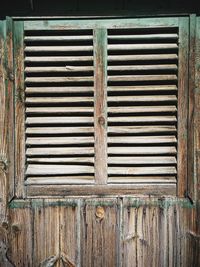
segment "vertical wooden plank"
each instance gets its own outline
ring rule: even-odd
[[[79,263],[79,258],[80,248],[78,243],[79,241],[79,235],[78,230],[79,232],[80,218],[79,220],[80,210],[77,201],[73,200],[60,200],[60,250],[61,260],[64,264],[64,266],[68,266],[67,264],[71,264],[70,266],[80,266]]]
[[[7,204],[9,200],[13,198],[14,192],[14,162],[13,157],[14,153],[13,146],[13,131],[14,127],[13,120],[13,80],[12,74],[13,70],[12,51],[12,22],[10,18],[7,18],[6,21],[0,21],[0,51],[1,55],[0,66],[0,222],[7,223]]]
[[[59,266],[58,258],[60,258],[59,243],[59,221],[60,213],[59,206],[55,203],[59,200],[52,200],[47,199],[43,200],[32,200],[33,212],[33,258],[34,266],[38,266],[52,257],[58,263],[54,266]]]
[[[94,29],[94,61],[95,69],[94,76],[95,74],[94,81],[94,118],[95,140],[95,180],[97,184],[107,184],[107,89],[107,71],[106,67],[107,63],[107,29]]]
[[[124,250],[123,253],[123,266],[131,266],[130,264],[131,262],[132,266],[137,266],[137,213],[138,211],[136,207],[131,207],[131,206],[127,200],[125,198],[124,202],[123,225],[124,226],[123,233]]]
[[[10,18],[7,18],[7,20],[0,20],[0,266],[12,266],[7,254],[9,246],[9,224],[8,203],[13,197],[14,192],[13,181],[14,177],[13,172],[14,168],[13,167],[13,127],[13,94],[12,67],[12,23]]]
[[[195,105],[194,107],[195,101],[195,52],[196,30],[196,16],[197,15],[194,14],[190,15],[190,31],[189,52],[189,94],[188,125],[188,195],[191,200],[195,200],[195,190],[196,180],[194,168],[195,153],[194,144],[194,115],[195,117],[194,111]]]
[[[9,113],[9,100],[7,82],[7,75],[6,70],[7,64],[6,33],[6,20],[0,20],[0,266],[2,267],[10,262],[7,257],[6,253],[8,249],[8,229],[9,225],[8,208],[8,192],[9,180],[8,173],[10,169],[10,162],[8,166],[10,149],[9,144],[9,122],[8,120],[9,116],[8,111]]]
[[[168,244],[169,250],[168,255],[169,259],[168,257],[169,266],[171,267],[176,266],[176,259],[177,253],[176,255],[177,238],[175,230],[174,232],[175,227],[174,214],[174,209],[173,205],[169,207],[168,212],[168,238],[169,246]]]
[[[166,201],[162,201],[162,207],[160,207],[159,212],[159,227],[160,231],[159,242],[160,253],[159,254],[160,262],[160,266],[163,267],[168,267],[169,265],[169,259],[168,255],[169,249],[168,230],[168,206],[166,205]],[[169,199],[166,200],[169,201]]]
[[[23,36],[24,32],[23,27],[23,22],[19,21],[15,21],[14,26],[14,54],[15,76],[15,153],[16,157],[15,160],[16,182],[15,186],[16,188],[16,196],[20,198],[24,197],[24,191],[25,167],[25,144],[24,123],[25,119],[24,110],[24,49]]]
[[[13,132],[14,126],[14,105],[13,101],[14,97],[14,85],[13,64],[13,23],[12,18],[8,17],[6,19],[6,45],[7,49],[6,54],[7,54],[6,59],[6,71],[7,75],[6,80],[7,100],[8,98],[7,107],[7,116],[8,130],[7,134],[8,144],[8,154],[7,158],[8,164],[7,176],[8,178],[8,201],[12,199],[14,195],[14,130]]]
[[[20,203],[14,207],[10,209],[9,213],[10,217],[10,224],[9,243],[8,256],[11,261],[16,267],[27,266],[33,266],[32,257],[32,225],[32,212],[31,208],[30,201],[25,206],[20,207]]]
[[[117,222],[117,199],[90,199],[88,202],[87,199],[81,209],[81,220],[82,224],[81,229],[81,266],[88,266],[86,267],[95,266],[100,266],[111,267],[117,266],[117,237],[118,233]]]
[[[199,162],[200,156],[200,18],[198,15],[197,19],[197,23],[196,28],[197,26],[196,33],[196,62],[195,71],[196,69],[195,76],[196,85],[195,96],[195,123],[194,127],[195,131],[195,143],[194,145],[197,153],[196,154],[196,163],[195,167],[197,174],[196,172],[196,177],[197,181],[196,182],[197,196],[197,200],[200,201],[200,160]]]
[[[9,126],[8,125],[8,100],[6,86],[5,64],[6,56],[6,50],[5,46],[6,42],[5,43],[6,37],[6,25],[5,21],[1,20],[0,23],[0,52],[1,56],[0,65],[0,221],[1,225],[5,220],[5,222],[7,221],[7,217],[6,213],[7,209],[7,187],[8,185],[7,172],[8,152],[9,154],[8,147],[8,134],[7,136]]]
[[[186,195],[187,183],[187,138],[188,138],[187,134],[188,112],[187,113],[188,107],[188,39],[189,41],[188,34],[188,27],[189,23],[188,18],[179,18],[179,65],[178,78],[179,76],[178,85],[178,155],[177,161],[178,175],[178,197],[182,197]]]

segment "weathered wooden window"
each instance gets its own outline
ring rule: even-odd
[[[183,193],[187,177],[187,132],[188,48],[188,18],[129,19],[118,19],[27,21],[15,21],[14,26],[15,72],[16,81],[15,86],[17,93],[15,113],[16,117],[16,178],[28,195],[36,195],[53,194],[57,195],[74,194],[114,194],[125,193],[170,194]]]

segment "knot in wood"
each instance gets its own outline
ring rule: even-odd
[[[2,227],[6,230],[7,230],[9,226],[8,224],[9,223],[5,221],[3,222],[2,223]]]
[[[103,126],[104,124],[105,126],[105,118],[102,116],[101,115],[98,119],[98,123]]]
[[[99,205],[96,209],[96,217],[100,219],[101,220],[104,218],[105,214],[104,208],[100,206]]]
[[[8,73],[8,77],[10,81],[14,81],[14,76],[12,72],[10,70]]]
[[[21,229],[20,225],[16,224],[14,224],[11,226],[12,232],[17,233],[21,231]]]

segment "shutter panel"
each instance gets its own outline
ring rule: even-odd
[[[177,165],[177,92],[178,82],[177,78],[178,72],[178,28],[163,28],[150,27],[146,28],[142,28],[108,29],[108,66],[107,70],[108,80],[108,182],[112,183],[151,182],[176,183]]]
[[[25,99],[26,107],[26,159],[27,163],[26,176],[28,184],[35,183],[45,183],[49,184],[62,183],[92,183],[94,180],[94,111],[93,44],[93,30],[84,30],[72,29],[70,30],[31,30],[25,31],[25,91],[26,95]]]

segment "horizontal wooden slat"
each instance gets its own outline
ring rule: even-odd
[[[109,123],[124,123],[145,122],[176,122],[177,120],[176,116],[120,116],[122,117],[116,116],[118,117],[109,117],[108,120]]]
[[[175,167],[108,167],[108,174],[113,175],[157,175],[172,174],[176,174],[177,172]]]
[[[78,29],[82,30],[83,28],[91,30],[97,26],[97,21],[99,27],[105,28],[112,29],[116,32],[116,29],[138,29],[142,28],[151,31],[152,28],[164,29],[169,28],[177,29],[179,21],[179,17],[166,17],[151,18],[153,17],[147,18],[125,18],[127,19],[112,18],[102,19],[102,17],[96,17],[96,19],[88,19],[88,16],[77,19],[75,19],[76,17],[72,15],[71,19],[66,20],[66,18],[56,19],[49,18],[45,24],[43,19],[37,20],[34,18],[27,20],[25,20],[24,25],[24,30],[35,31],[41,30],[42,31],[46,30],[50,30],[56,31],[54,30],[62,31],[66,32],[67,29],[74,30]]]
[[[67,82],[92,82],[94,78],[92,77],[94,76],[85,76],[87,77],[82,76],[80,77],[27,77],[25,80],[26,83],[50,83]]]
[[[145,165],[145,164],[149,165],[168,164],[176,164],[176,157],[166,157],[162,156],[158,157],[153,156],[149,157],[142,156],[140,157],[127,157],[123,156],[125,157],[108,157],[108,164],[124,164],[122,165],[131,164],[140,164]]]
[[[160,102],[173,101],[177,101],[177,99],[176,95],[138,95],[140,96],[136,95],[137,96],[133,95],[135,96],[108,96],[108,102]]]
[[[108,55],[108,61],[135,61],[156,60],[176,60],[178,59],[178,55],[176,54],[145,54],[143,55]],[[88,62],[93,60],[93,56],[27,56],[25,57],[25,61],[26,63],[37,62],[82,62],[88,61]]]
[[[159,43],[161,44],[155,43],[153,43],[148,44],[108,44],[108,51],[111,50],[117,50],[121,51],[130,50],[151,50],[168,49],[177,49],[178,47],[178,45],[174,43]]]
[[[176,112],[178,107],[169,105],[170,106],[132,106],[114,107],[110,107],[109,106],[108,111],[110,114],[114,114],[116,115],[120,113],[122,114],[125,113],[150,113],[154,112],[158,113],[167,112]]]
[[[87,45],[80,46],[76,45],[78,46],[26,46],[24,50],[26,52],[69,52],[80,51],[84,52],[91,51],[93,50],[93,46]]]
[[[83,113],[93,113],[93,107],[27,107],[26,109],[26,113],[29,114],[48,114],[52,113],[59,114],[71,114],[75,113],[77,115]]]
[[[26,97],[26,102],[27,104],[36,103],[50,103],[48,104],[55,103],[72,103],[89,102],[93,102],[93,97],[85,97],[87,96],[82,97],[78,97],[74,96],[75,97]]]
[[[89,176],[82,175],[80,176],[73,175],[73,176],[68,175],[66,176],[53,176],[47,177],[49,176],[41,177],[29,177],[25,182],[26,185],[52,185],[77,184],[94,184],[94,177],[93,175]]]
[[[78,157],[80,158],[74,157],[51,157],[45,158],[39,157],[41,158],[35,157],[36,158],[32,157],[31,158],[27,158],[27,162],[30,163],[71,163],[88,164],[93,164],[94,162],[94,158],[92,157]]]
[[[166,196],[170,195],[175,197],[177,193],[176,183],[168,183],[168,181],[163,181],[161,184],[160,182],[156,183],[156,181],[153,183],[145,183],[143,181],[139,182],[126,183],[111,184],[111,183],[104,185],[100,185],[94,184],[90,185],[85,184],[84,187],[81,183],[80,185],[74,184],[67,185],[58,184],[60,185],[55,184],[47,186],[45,185],[27,185],[27,196],[31,198],[38,198],[43,197],[41,198],[52,196],[61,198],[61,196],[66,197],[66,192],[68,196],[86,196],[97,195],[104,196],[113,195],[117,196],[121,195],[125,195],[129,196],[133,194],[138,195],[143,195],[147,196],[151,195],[160,197],[161,196]]]
[[[45,73],[43,72],[58,73],[77,72],[89,72],[93,71],[93,66],[66,66],[64,67],[26,67],[25,69],[25,73]],[[177,70],[177,65],[175,64],[163,64],[161,65],[130,65],[112,66],[108,66],[107,69],[109,71],[135,71],[154,70]]]
[[[81,134],[92,133],[94,132],[94,128],[92,127],[44,127],[40,126],[42,127],[36,127],[26,128],[26,134],[43,134],[47,135],[56,134],[77,134],[75,133]]]
[[[108,133],[123,134],[132,134],[137,133],[135,134],[144,133],[156,133],[163,132],[168,133],[166,132],[171,132],[175,133],[177,129],[176,128],[175,126],[140,126],[111,126],[113,127],[108,127]]]
[[[89,155],[93,155],[94,153],[94,148],[92,147],[75,147],[71,148],[65,147],[46,147],[43,147],[39,148],[28,148],[26,151],[26,155],[28,156],[43,155],[47,156],[52,155],[66,155],[64,156],[71,155],[83,155],[87,157]]]
[[[90,72],[94,70],[93,66],[67,66],[63,67],[26,67],[25,69],[25,73],[42,73],[46,72],[53,73],[59,73],[76,72]]]
[[[25,42],[29,42],[46,41],[74,41],[89,40],[93,40],[93,36],[91,35],[69,35],[63,36],[57,35],[59,36],[25,36],[24,39]]]
[[[94,87],[87,86],[77,87],[72,86],[66,87],[68,86],[63,87],[59,86],[60,87],[53,86],[55,87],[26,87],[25,92],[29,94],[41,94],[39,93],[46,94],[51,93],[55,94],[64,93],[87,93],[92,92],[94,91]]]
[[[119,82],[126,81],[126,82],[130,81],[134,82],[141,81],[141,82],[146,81],[175,81],[177,80],[177,76],[175,75],[114,75],[112,76],[108,76],[108,82]]]
[[[167,146],[159,147],[155,146],[151,147],[144,146],[140,147],[127,147],[120,146],[116,147],[108,147],[108,154],[119,155],[156,155],[156,154],[161,155],[166,154],[175,155],[177,151],[175,146]]]
[[[155,34],[151,34],[148,33],[144,34],[123,34],[119,35],[115,34],[111,35],[109,33],[108,38],[110,40],[119,40],[117,39],[126,40],[149,40],[154,39],[154,40],[177,39],[178,37],[179,36],[175,33],[161,34],[163,33]]]
[[[151,184],[155,187],[157,187],[156,184],[166,184],[164,183],[171,184],[176,184],[176,177],[174,176],[168,176],[164,175],[160,176],[114,176],[110,175],[108,178],[108,184],[123,184],[127,183],[138,184]]]
[[[33,137],[35,138],[28,137],[26,140],[26,144],[29,145],[39,145],[37,146],[44,145],[59,145],[76,144],[89,144],[87,143],[93,144],[94,142],[94,137],[55,137],[39,137],[41,138]]]
[[[27,125],[36,124],[64,124],[68,123],[69,124],[86,123],[90,123],[90,124],[94,122],[94,118],[92,117],[79,117],[81,116],[74,117],[68,116],[70,117],[63,117],[59,116],[57,117],[27,117],[26,119],[26,123]]]
[[[176,143],[177,141],[176,137],[174,136],[139,136],[129,137],[129,136],[125,138],[123,137],[118,137],[114,136],[116,137],[108,137],[108,143],[111,144],[148,144],[155,143],[153,144],[166,143]]]
[[[110,71],[136,71],[153,70],[173,70],[173,71],[177,70],[177,65],[175,64],[163,64],[157,65],[151,64],[153,65],[124,65],[112,66],[108,66],[107,70]]]
[[[129,92],[134,91],[132,92],[145,91],[163,91],[177,91],[177,86],[175,85],[147,85],[127,86],[121,85],[123,86],[108,86],[107,89],[108,92],[119,92],[117,91]]]
[[[83,56],[79,55],[77,56],[27,56],[25,57],[25,61],[26,63],[39,62],[82,62],[91,61],[93,60],[93,56]]]
[[[53,175],[72,174],[90,173],[94,173],[94,167],[90,166],[76,165],[53,165],[47,164],[49,165],[35,164],[29,164],[27,169],[26,171],[26,175]]]
[[[171,54],[152,54],[128,55],[108,55],[108,62],[111,61],[138,61],[155,60],[176,60],[178,59],[178,55],[173,53]]]

